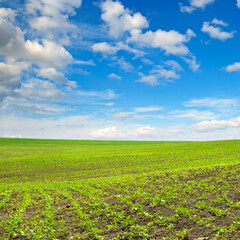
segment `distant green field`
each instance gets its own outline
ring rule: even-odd
[[[0,140],[0,239],[151,239],[240,239],[240,141],[184,142],[112,141],[41,140],[29,139],[4,139]]]

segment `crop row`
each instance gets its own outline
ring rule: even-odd
[[[153,173],[142,176],[128,175],[121,177],[62,182],[43,184],[26,184],[1,187],[0,204],[0,239],[14,239],[19,238],[26,239],[193,239],[207,237],[211,239],[240,239],[240,164],[226,167],[205,168],[184,172],[164,173]]]

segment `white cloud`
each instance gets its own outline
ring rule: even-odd
[[[195,72],[197,72],[199,70],[200,66],[200,65],[201,64],[197,63],[196,58],[195,56],[190,56],[188,57],[183,57],[183,60],[188,64],[189,64],[190,69]]]
[[[216,18],[214,18],[211,22],[211,23],[216,25],[225,26],[225,27],[229,25],[222,20],[220,20]]]
[[[106,42],[100,42],[102,43],[97,43],[92,45],[92,48],[93,52],[99,52],[105,55],[115,55],[118,51],[123,50],[134,54],[136,58],[137,57],[141,57],[145,55],[146,54],[142,51],[132,48],[125,44],[121,42],[119,42],[114,46],[113,46]]]
[[[54,42],[44,39],[42,40],[42,44],[37,41],[24,40],[24,35],[22,31],[17,27],[15,27],[12,23],[8,22],[2,22],[0,25],[0,33],[1,31],[0,40],[0,54],[1,54],[7,57],[12,57],[16,59],[23,59],[32,63],[37,64],[41,66],[52,66],[58,68],[63,68],[68,64],[72,63],[73,59],[70,53],[66,49],[59,45]]]
[[[10,112],[14,112],[20,114],[26,113],[35,114],[54,115],[70,109],[65,107],[61,105],[52,104],[51,102],[57,102],[62,101],[65,96],[65,93],[58,89],[53,83],[34,78],[30,78],[25,82],[19,82],[19,85],[5,96],[0,104],[0,107],[5,113]]]
[[[116,128],[116,127],[112,126],[114,127],[110,127],[98,129],[94,131],[91,132],[90,135],[91,136],[94,138],[100,138],[109,139],[107,138],[112,139],[118,137],[120,137],[122,135]]]
[[[235,119],[229,120],[235,122],[235,124],[230,124],[232,127],[224,129],[222,126],[220,129],[221,131],[212,132],[196,131],[193,125],[189,126],[175,126],[168,128],[161,128],[149,125],[145,125],[133,124],[127,121],[121,122],[115,120],[111,121],[100,119],[91,120],[93,119],[89,116],[70,116],[66,117],[36,118],[24,116],[23,117],[12,115],[6,116],[0,116],[0,137],[7,136],[16,136],[34,138],[40,138],[47,139],[45,138],[62,139],[104,139],[127,140],[201,140],[230,139],[239,138],[240,131],[239,130],[239,126],[240,120]]]
[[[156,67],[151,71],[151,73],[156,75],[157,77],[167,79],[179,79],[180,77],[180,75],[176,73],[176,70],[174,69],[168,70],[164,68],[162,68],[164,67],[160,65]]]
[[[169,60],[165,62],[165,65],[170,67],[174,70],[178,71],[182,71],[183,70],[180,64],[177,62],[173,60]]]
[[[55,68],[42,68],[38,70],[37,71],[37,75],[40,77],[51,80],[58,84],[65,84],[73,88],[75,88],[77,87],[77,83],[74,81],[70,81],[67,79],[66,78],[63,73],[59,72],[57,72]]]
[[[144,33],[143,34],[141,30],[132,30],[131,33],[131,37],[128,38],[128,42],[133,42],[138,44],[141,46],[156,48],[159,48],[163,50],[168,54],[179,55],[184,56],[189,54],[190,52],[188,48],[186,47],[184,43],[186,43],[190,41],[192,37],[196,36],[194,32],[192,30],[188,29],[185,35],[173,30],[167,31],[166,31],[159,29],[155,32],[153,32],[150,30]]]
[[[80,60],[76,60],[75,59],[74,64],[87,65],[92,66],[96,66],[96,65],[92,59],[87,61]]]
[[[126,51],[134,54],[136,58],[139,57],[141,57],[145,55],[145,52],[141,51],[137,49],[132,48],[125,44],[121,42],[118,42],[116,46],[119,50],[124,50]]]
[[[43,39],[42,44],[38,43],[40,42],[27,40],[25,44],[25,51],[22,52],[22,57],[37,64],[41,66],[47,66],[45,67],[52,66],[58,68],[63,68],[67,66],[69,64],[73,62],[73,59],[70,53],[64,48],[62,46],[55,43],[54,42]]]
[[[65,94],[62,91],[58,90],[54,84],[48,81],[44,81],[39,79],[31,78],[33,79],[29,79],[26,83],[22,83],[21,87],[20,88],[15,90],[16,93],[21,97],[23,97],[29,99],[42,99],[56,101],[61,101]]]
[[[116,64],[119,65],[120,68],[127,72],[130,72],[134,70],[134,69],[133,65],[129,62],[125,61],[126,60],[122,57],[118,59],[117,58]]]
[[[121,69],[127,72],[130,72],[134,70],[134,67],[130,62],[126,61],[124,57],[121,57],[119,58],[115,56],[114,57],[113,56],[111,60],[113,61],[110,64],[109,62],[109,66],[114,67],[114,66],[118,66]]]
[[[151,86],[156,86],[160,84],[160,83],[164,84],[167,82],[171,82],[175,79],[179,79],[180,77],[181,76],[177,73],[183,70],[179,63],[173,60],[169,60],[164,63],[164,65],[158,65],[156,66],[151,70],[149,75],[145,75],[141,73],[139,75],[142,77],[138,80],[136,81],[141,82]]]
[[[100,42],[102,43],[97,43],[92,46],[92,50],[95,52],[99,52],[104,54],[111,55],[116,54],[119,49],[117,47],[113,46],[112,46],[106,42]]]
[[[29,22],[31,27],[38,30],[39,31],[48,31],[48,29],[60,28],[60,29],[72,27],[74,26],[68,22],[68,16],[71,15],[69,16],[75,15],[75,11],[74,10],[75,8],[79,8],[81,6],[82,0],[60,0],[62,1],[57,0],[53,0],[49,1],[45,0],[28,0],[26,5],[26,9],[28,13],[33,15]]]
[[[196,57],[192,55],[186,45],[193,37],[196,37],[196,34],[189,28],[184,35],[174,30],[166,31],[159,29],[154,32],[150,30],[146,32],[143,32],[142,29],[147,28],[149,24],[143,25],[145,27],[134,27],[129,23],[125,25],[129,27],[128,30],[124,29],[124,25],[122,21],[128,14],[129,16],[125,18],[131,19],[131,17],[128,13],[126,14],[129,10],[124,9],[124,6],[118,1],[114,2],[110,0],[107,0],[101,4],[102,12],[103,10],[102,18],[107,24],[111,36],[117,37],[121,36],[124,32],[128,32],[131,34],[127,39],[127,43],[134,43],[142,47],[159,48],[167,54],[171,54],[180,56],[184,57],[184,59],[190,66],[193,71],[198,71],[199,65],[196,61]],[[111,45],[105,41],[101,43],[97,43],[92,46],[92,50],[95,52],[100,52],[106,55],[115,55],[118,51],[123,50],[133,53],[137,57],[145,56],[145,52],[130,47],[124,43],[120,42],[115,45]],[[149,75],[148,76],[144,76],[138,81],[144,82],[148,84],[154,86],[158,84],[155,76]],[[154,64],[150,61],[143,60],[144,63],[149,64]],[[136,24],[139,21],[135,20]],[[147,21],[144,17],[145,21],[147,24]]]
[[[240,0],[237,0],[237,4],[236,4],[239,9],[240,7]]]
[[[108,78],[114,79],[118,79],[118,80],[122,79],[122,77],[114,73],[112,73],[108,75]]]
[[[16,27],[9,21],[5,20],[0,22],[0,33],[1,31],[0,40],[0,54],[5,54],[10,53],[14,54],[14,52],[17,52],[24,47],[24,35],[20,28]]]
[[[73,116],[57,118],[41,118],[23,117],[11,115],[9,116],[0,116],[0,135],[3,136],[7,134],[10,135],[21,135],[22,137],[39,138],[47,139],[48,138],[59,139],[57,138],[66,139],[88,139],[90,138],[88,133],[90,129],[89,128],[89,116]],[[91,122],[92,125],[97,124],[97,122]]]
[[[3,135],[4,138],[25,138],[21,135],[15,135],[6,133],[6,134]]]
[[[0,8],[0,23],[5,22],[5,21],[8,22],[14,22],[16,14],[16,11],[9,8]]]
[[[180,11],[182,12],[191,13],[197,9],[191,6],[185,6],[181,4],[180,5]]]
[[[146,125],[146,126],[138,128],[132,131],[132,134],[135,136],[150,136],[152,137],[158,132],[156,131],[157,129],[148,125]]]
[[[161,119],[165,118],[161,115],[151,115],[153,114],[145,115],[141,115],[144,113],[150,113],[162,111],[164,108],[160,106],[148,106],[146,107],[138,107],[134,108],[132,112],[122,112],[113,114],[112,117],[119,120],[127,119],[131,118],[132,119],[137,119],[144,120],[147,118],[156,118]]]
[[[204,9],[208,4],[212,4],[215,0],[189,0],[189,4],[190,4],[189,6],[185,6],[181,4],[180,5],[180,11],[183,12],[191,13],[197,9],[200,8],[200,9]]]
[[[7,110],[7,112],[12,112],[21,114],[25,113],[46,115],[54,115],[59,114],[68,110],[70,110],[68,108],[54,104],[50,104],[50,103],[47,104],[42,102],[35,99],[30,99],[32,100],[26,99],[27,98],[16,96],[18,97],[13,97],[7,96],[0,105],[1,110]]]
[[[227,26],[227,24],[221,20],[219,20],[215,18],[212,22],[204,22],[201,31],[208,34],[209,34],[210,37],[216,39],[223,41],[227,40],[228,39],[233,38],[234,36],[235,31],[228,32],[221,30],[223,29],[217,26],[218,25],[223,26]]]
[[[0,40],[0,54],[6,57],[12,57],[16,59],[22,59],[41,66],[50,67],[63,68],[74,61],[71,55],[65,48],[58,44],[50,40],[42,39],[41,41],[33,40],[25,40],[24,35],[25,33],[18,27],[12,21],[14,13],[7,9],[7,11],[5,8],[4,15],[0,20],[0,33],[1,31]]]
[[[236,71],[240,72],[240,62],[236,62],[232,64],[227,66],[226,69],[227,72],[232,72]]]
[[[146,107],[137,107],[132,110],[134,111],[128,112],[122,112],[116,113],[112,115],[113,118],[119,120],[123,120],[127,119],[132,121],[135,120],[145,120],[148,118],[162,119],[165,117],[163,116],[158,114],[156,115],[155,113],[163,110],[164,108],[160,106],[148,106]],[[146,114],[147,113],[149,114]]]
[[[216,0],[190,0],[191,7],[192,6],[198,8],[205,8],[206,6],[207,5],[214,2]]]
[[[71,87],[76,87],[76,83],[68,80],[64,77],[64,74],[55,69],[63,69],[69,64],[73,63],[73,59],[70,53],[63,47],[59,44],[47,39],[37,40],[25,40],[26,32],[21,30],[16,24],[15,19],[16,12],[10,9],[0,8],[1,17],[0,18],[0,54],[2,58],[6,59],[6,63],[0,63],[0,97],[2,101],[1,106],[6,112],[12,110],[14,112],[22,110],[23,112],[28,111],[32,113],[45,114],[56,114],[63,111],[62,107],[50,104],[49,101],[61,101],[65,95],[56,85],[51,82],[29,77],[37,73],[37,75],[45,79],[47,79],[59,84],[65,84]],[[26,70],[30,70],[29,75],[25,73]],[[37,64],[40,68],[40,69],[36,67]]]
[[[208,111],[201,111],[193,109],[189,110],[178,110],[171,112],[174,118],[187,118],[200,121],[203,120],[211,120],[216,118],[216,117],[212,112]]]
[[[130,117],[130,113],[122,112],[120,113],[116,113],[112,115],[113,118],[121,120],[126,119]]]
[[[152,65],[155,63],[151,60],[146,58],[142,58],[141,61],[146,64],[148,65]]]
[[[30,26],[33,28],[38,30],[39,31],[46,31],[49,29],[54,28],[67,27],[65,28],[74,27],[67,23],[67,19],[65,16],[61,15],[59,15],[58,18],[54,18],[50,16],[43,16],[37,17],[31,20],[30,22]]]
[[[163,109],[163,107],[159,106],[149,106],[147,107],[140,107],[134,108],[134,111],[137,113],[142,113],[151,112],[162,111]]]
[[[160,128],[152,127],[150,125],[140,126],[122,126],[120,125],[119,127],[115,126],[108,127],[95,130],[90,133],[90,136],[96,139],[129,139],[133,140],[137,139],[148,140],[164,139],[170,138],[174,136],[179,135],[181,136],[183,133],[183,129],[177,128],[164,129]]]
[[[106,0],[100,4],[103,13],[102,13],[101,17],[108,27],[110,36],[112,36],[116,38],[120,37],[124,32],[130,31],[134,29],[140,29],[147,28],[148,26],[148,22],[146,18],[139,13],[136,13],[132,14],[130,10],[125,8],[124,7],[119,1]]]
[[[184,106],[187,107],[199,107],[216,108],[226,108],[235,107],[239,106],[239,99],[235,98],[204,98],[200,99],[193,99],[189,101],[185,102],[184,101]]]
[[[165,129],[153,127],[152,127],[148,125],[141,127],[128,132],[128,134],[130,134],[136,138],[154,139],[158,139],[167,138],[175,135],[180,135],[183,133],[183,129],[179,128],[175,128]]]
[[[230,120],[219,120],[205,121],[197,123],[191,126],[191,130],[199,132],[210,132],[218,130],[223,130],[229,128],[239,128],[240,126],[240,117],[235,118]]]
[[[92,98],[97,99],[108,100],[117,98],[118,96],[113,90],[109,89],[102,91],[91,91],[81,90],[75,91],[76,95],[80,97]]]
[[[153,87],[154,86],[155,86],[159,85],[158,78],[156,75],[144,75],[138,80],[137,81],[137,82],[141,82]]]
[[[15,89],[19,88],[21,84],[21,82],[20,78],[23,72],[23,71],[28,69],[30,64],[26,62],[16,62],[14,59],[8,58],[6,63],[0,62],[0,99],[8,95],[11,95]]]
[[[102,90],[98,91],[94,90],[71,90],[70,88],[71,92],[65,92],[66,95],[63,102],[69,104],[77,106],[82,105],[93,105],[97,106],[99,105],[109,107],[113,106],[115,104],[113,100],[118,98],[122,95],[121,94],[117,94],[114,90],[110,89]]]

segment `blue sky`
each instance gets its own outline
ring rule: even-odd
[[[25,0],[12,1],[0,0],[0,137],[54,138],[69,139],[191,140],[237,139],[240,135],[240,56],[240,0],[208,0],[152,1],[74,0]]]

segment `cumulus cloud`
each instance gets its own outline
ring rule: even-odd
[[[58,84],[64,84],[69,86],[73,88],[75,88],[77,87],[77,83],[74,81],[70,81],[65,77],[63,73],[56,71],[56,69],[54,68],[42,68],[37,70],[37,75],[40,77],[51,80]]]
[[[131,140],[138,139],[146,140],[159,139],[170,138],[177,135],[182,135],[184,131],[183,132],[183,128],[175,128],[165,129],[149,126],[151,125],[147,125],[143,126],[132,126],[126,127],[118,126],[120,127],[115,126],[100,128],[95,130],[90,133],[90,136],[99,139],[133,139]]]
[[[116,64],[119,65],[120,68],[127,72],[130,72],[134,70],[134,69],[133,65],[129,62],[128,62],[122,57],[118,59],[117,58]]]
[[[8,58],[6,63],[2,62],[0,62],[0,100],[4,97],[13,93],[13,91],[21,86],[21,76],[23,72],[24,71],[28,69],[30,64],[26,62],[17,62],[13,59],[12,58]]]
[[[20,96],[29,99],[42,99],[56,101],[61,101],[65,94],[62,91],[58,90],[54,84],[48,81],[44,81],[39,79],[33,78],[31,79],[29,79],[26,83],[22,83],[21,87],[14,91]]]
[[[0,8],[0,55],[7,61],[3,62],[0,62],[0,92],[1,108],[7,111],[11,109],[15,112],[17,110],[27,111],[40,114],[56,114],[63,111],[63,107],[51,104],[50,102],[54,102],[62,100],[65,94],[54,83],[60,84],[64,84],[72,88],[77,87],[76,83],[65,78],[63,71],[67,65],[73,63],[73,57],[62,45],[51,40],[43,39],[26,39],[27,34],[26,30],[22,30],[16,25],[15,16],[17,12],[11,9],[5,8]],[[41,1],[28,1],[28,3],[41,4]],[[50,1],[53,5],[57,2]],[[39,10],[35,9],[37,15]],[[43,79],[37,79],[36,76],[37,76]],[[58,1],[60,5],[62,4]]]
[[[236,72],[234,71],[240,72],[240,62],[236,62],[232,64],[227,66],[226,69],[227,72]]]
[[[5,22],[3,21],[10,22],[14,22],[16,14],[16,11],[9,8],[0,8],[0,23]]]
[[[131,24],[131,18],[136,15],[131,16],[129,13],[129,10],[125,9],[123,5],[119,1],[113,2],[112,0],[108,0],[100,4],[103,12],[102,16],[102,20],[106,22],[111,36],[117,37],[121,36],[124,32],[128,32],[129,34],[126,41],[128,43],[134,43],[137,47],[159,48],[167,54],[171,54],[179,56],[183,58],[185,62],[189,64],[190,68],[194,71],[198,71],[199,65],[196,60],[196,57],[192,55],[186,45],[192,38],[196,37],[196,34],[190,29],[187,30],[185,34],[180,33],[174,30],[166,31],[159,29],[154,32],[150,30],[143,33],[143,29],[148,28],[148,24],[146,18],[139,13],[139,15],[145,24],[136,24],[140,22],[136,19],[134,20],[135,24]],[[145,55],[145,52],[130,47],[122,42],[112,45],[106,42],[100,42],[102,43],[97,43],[92,46],[92,50],[95,52],[100,52],[106,55],[115,55],[121,50],[127,51],[135,54],[135,57],[141,57]],[[142,82],[149,83],[149,85],[155,86],[159,84],[158,83],[157,78],[153,75],[145,75],[139,80]],[[145,59],[142,61],[147,64],[152,64],[152,62]],[[126,21],[124,20],[129,19]]]
[[[112,126],[114,127],[110,127],[98,129],[96,130],[91,132],[90,135],[91,136],[95,138],[114,139],[112,138],[120,137],[122,135],[116,128],[116,127]]]
[[[132,14],[130,10],[126,8],[118,1],[107,0],[103,2],[100,5],[102,12],[101,18],[106,24],[109,31],[110,36],[117,38],[121,36],[124,32],[129,32],[134,29],[141,29],[146,28],[148,27],[148,23],[147,19],[139,13],[140,12]]]
[[[225,26],[225,27],[229,25],[222,20],[220,20],[216,18],[214,18],[211,22],[211,23],[216,25]]]
[[[108,78],[114,79],[118,79],[118,80],[122,79],[122,77],[114,73],[112,73],[108,75]]]
[[[92,45],[92,48],[93,52],[98,52],[103,54],[104,55],[115,55],[118,51],[123,50],[134,54],[136,58],[137,57],[140,57],[145,55],[146,54],[142,51],[132,48],[125,44],[121,42],[119,42],[115,45],[114,46],[109,44],[110,43],[104,42],[100,42],[102,43],[97,43]]]
[[[35,114],[54,115],[69,110],[68,108],[61,106],[57,105],[56,102],[62,101],[65,96],[65,93],[58,89],[53,83],[34,78],[31,78],[24,82],[19,81],[19,85],[5,96],[2,100],[0,104],[0,108],[6,112],[14,112],[20,114],[26,113]]]
[[[174,80],[175,79],[179,79],[180,77],[179,72],[182,71],[182,68],[179,63],[173,60],[169,60],[164,63],[164,65],[158,65],[153,68],[149,73],[151,73],[149,75],[145,75],[140,73],[141,78],[138,80],[136,81],[141,82],[151,86],[156,86],[160,84],[161,83],[170,82]]]
[[[142,75],[140,79],[136,81],[139,82],[144,83],[150,86],[155,87],[153,86],[157,86],[159,85],[158,78],[156,75]]]
[[[0,54],[8,57],[12,57],[16,59],[23,59],[32,63],[37,64],[41,66],[52,66],[58,68],[64,68],[68,64],[72,63],[73,59],[71,55],[65,48],[58,44],[52,41],[44,39],[41,42],[34,40],[33,41],[24,39],[24,34],[19,27],[15,26],[13,23],[8,21],[9,18],[4,17],[4,21],[0,21],[0,33],[1,31],[0,40]]]
[[[54,0],[49,1],[45,0],[28,0],[26,6],[26,11],[33,16],[30,20],[29,22],[31,27],[38,30],[39,31],[47,31],[48,29],[61,28],[61,29],[66,28],[73,27],[73,25],[68,22],[68,17],[74,15],[75,15],[75,8],[79,8],[81,6],[82,0],[60,0],[62,1]]]
[[[24,47],[24,35],[22,31],[18,27],[14,26],[12,22],[8,21],[7,17],[3,19],[0,19],[0,33],[1,31],[0,40],[0,54],[14,54],[14,52],[17,52]]]
[[[118,42],[116,46],[119,50],[123,50],[134,54],[136,58],[139,57],[141,57],[145,55],[145,52],[144,52],[140,50],[129,47],[128,45],[121,42]]]
[[[180,75],[176,73],[176,70],[174,69],[168,70],[164,68],[162,68],[164,67],[160,65],[160,66],[154,68],[151,72],[157,76],[161,78],[168,79],[176,79],[180,78]]]
[[[240,117],[235,118],[230,120],[219,120],[205,121],[194,124],[191,126],[191,130],[199,132],[209,132],[219,130],[223,130],[229,128],[239,128],[240,126]]]
[[[180,5],[180,11],[182,12],[191,13],[197,9],[204,9],[207,5],[211,4],[216,0],[189,0],[189,4],[190,4],[189,6],[185,6],[181,4]]]
[[[237,0],[237,3],[236,4],[239,9],[240,7],[240,0]]]
[[[195,72],[197,72],[199,70],[200,66],[200,65],[197,61],[195,56],[191,55],[190,56],[184,57],[183,58],[184,61],[188,64],[189,64],[190,69]]]
[[[38,118],[23,116],[15,116],[12,114],[8,116],[0,115],[0,137],[14,136],[34,138],[40,138],[47,139],[45,138],[62,139],[95,139],[142,140],[194,140],[233,139],[239,138],[240,133],[239,128],[234,127],[219,131],[211,132],[202,132],[196,131],[187,126],[177,126],[169,128],[161,128],[149,125],[137,125],[127,121],[123,122],[109,121],[98,119],[93,120],[90,116],[71,116],[63,117],[57,116],[49,118],[45,117]],[[94,136],[98,135],[98,137]]]
[[[60,45],[59,45],[54,42],[47,40],[43,39],[42,44],[38,43],[40,42],[27,40],[25,44],[25,49],[23,49],[22,54],[21,56],[27,60],[31,61],[42,66],[52,66],[58,68],[63,68],[67,66],[69,64],[73,62],[73,59],[70,53],[64,48]]]
[[[133,30],[131,31],[131,35],[128,39],[128,42],[133,42],[142,46],[155,48],[159,48],[163,50],[168,54],[178,55],[183,56],[187,55],[191,52],[189,50],[185,45],[185,43],[189,42],[192,38],[196,36],[194,32],[192,30],[188,29],[185,35],[173,30],[167,31],[166,31],[159,29],[157,31],[153,32],[150,30],[144,33],[143,34],[141,30]]]
[[[218,26],[228,26],[228,24],[222,21],[215,18],[213,21],[209,22],[204,22],[202,27],[201,30],[202,32],[206,33],[212,38],[217,39],[223,41],[227,40],[228,39],[233,38],[234,36],[235,31],[228,32],[226,31],[222,31],[224,30],[220,27]]]
[[[110,64],[109,62],[109,66],[113,67],[117,66],[121,69],[127,72],[132,72],[134,70],[134,66],[128,61],[127,62],[123,56],[119,58],[115,56],[114,57],[113,56],[111,60],[113,61]]]
[[[100,42],[102,43],[97,43],[93,45],[92,44],[92,49],[94,52],[98,52],[109,55],[116,54],[119,49],[116,47],[112,46],[106,42]]]
[[[180,64],[176,61],[172,60],[169,60],[165,62],[165,65],[170,67],[174,70],[178,71],[182,71],[183,70]]]

